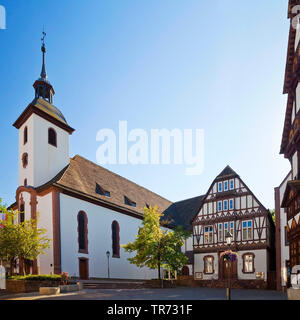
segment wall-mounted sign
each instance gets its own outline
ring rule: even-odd
[[[201,272],[196,272],[195,274],[195,278],[196,280],[200,280],[203,279],[203,273]]]
[[[256,272],[256,278],[259,279],[263,279],[264,277],[264,272]]]

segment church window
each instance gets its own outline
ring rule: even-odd
[[[243,256],[243,273],[253,273],[255,272],[254,265],[254,259],[255,255],[252,253],[245,253]]]
[[[28,138],[28,130],[27,125],[24,129],[23,142],[24,146],[27,142]]]
[[[27,184],[27,179],[24,179],[24,185],[26,188]]]
[[[120,230],[119,225],[117,221],[113,221],[112,226],[112,257],[119,258],[120,258],[120,234],[119,236]]]
[[[206,256],[202,259],[204,259],[204,274],[213,274],[214,272],[214,257],[212,256]]]
[[[251,240],[252,238],[252,221],[250,220],[248,221],[243,221],[242,225],[243,235],[243,240]]]
[[[88,253],[88,246],[87,227],[87,216],[85,212],[81,211],[78,214],[77,218],[78,222],[78,236],[79,252],[84,253]]]
[[[22,162],[23,168],[26,168],[28,164],[28,154],[26,153],[24,153],[22,157]]]
[[[48,143],[53,146],[57,147],[57,136],[55,130],[51,128],[49,128],[48,133]]]
[[[20,223],[24,222],[25,220],[25,209],[24,204],[21,204],[20,207]]]
[[[106,197],[110,197],[110,192],[105,190],[97,183],[96,184],[95,193],[106,196]]]
[[[124,196],[124,203],[130,206],[135,207],[136,207],[136,203],[129,199],[128,197]]]

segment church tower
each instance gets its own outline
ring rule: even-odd
[[[19,130],[19,177],[18,186],[26,186],[37,187],[46,183],[56,176],[59,172],[69,164],[69,136],[74,130],[68,124],[60,110],[53,105],[53,97],[55,92],[47,77],[45,62],[46,47],[44,41],[46,35],[43,31],[42,46],[41,48],[43,57],[42,68],[40,78],[34,82],[35,95],[34,99],[27,107],[13,125]]]

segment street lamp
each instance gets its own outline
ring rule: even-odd
[[[228,266],[229,264],[229,269],[228,284],[226,292],[227,300],[231,300],[231,282],[230,284],[231,276],[231,261],[228,261],[226,265]],[[228,230],[225,236],[225,239],[228,246],[230,247],[233,237],[231,233]]]
[[[109,263],[110,251],[107,251],[106,254],[108,261],[108,278],[110,278],[110,274]]]

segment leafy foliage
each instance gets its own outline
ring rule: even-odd
[[[275,209],[271,209],[273,210],[270,210],[270,212],[272,219],[275,225],[276,223],[276,218],[275,213]]]
[[[190,235],[181,229],[178,229],[171,232],[162,229],[160,223],[160,218],[162,215],[157,211],[157,207],[151,208],[144,208],[144,219],[134,242],[130,242],[127,244],[122,246],[126,251],[131,253],[136,252],[135,256],[128,259],[130,263],[142,267],[146,266],[151,269],[158,269],[158,278],[161,279],[160,270],[161,267],[174,271],[180,269],[187,263],[188,259],[181,251],[184,241],[188,236]]]
[[[39,281],[47,281],[45,280],[52,281],[61,281],[61,275],[27,275],[25,276],[9,276],[8,279],[15,280],[22,280]]]
[[[9,262],[11,265],[11,274],[12,272],[14,263],[17,259],[22,260],[34,260],[41,254],[45,254],[45,249],[49,248],[50,239],[45,237],[46,229],[38,228],[37,219],[28,219],[21,223],[16,223],[18,219],[18,211],[7,210],[6,206],[2,205],[2,202],[0,198],[0,212],[4,213],[6,220],[1,222],[0,241],[0,259]]]

